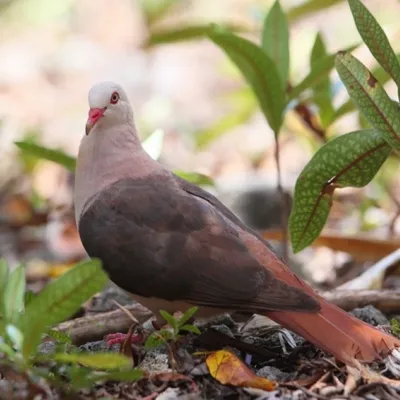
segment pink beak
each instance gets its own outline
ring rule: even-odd
[[[105,110],[106,112],[106,107],[104,108],[92,108],[90,109],[88,114],[88,118],[85,129],[86,135],[90,135],[89,134],[91,130],[100,118],[103,117]]]

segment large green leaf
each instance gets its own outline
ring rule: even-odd
[[[311,14],[322,11],[332,6],[340,3],[345,0],[310,0],[303,2],[299,5],[290,9],[288,13],[288,17],[291,23],[301,18],[305,17],[309,17]]]
[[[294,252],[298,252],[313,242],[322,230],[328,217],[332,202],[332,196],[335,188],[352,187],[363,187],[371,181],[391,152],[391,148],[386,143],[378,131],[367,129],[348,133],[332,140],[321,147],[302,171],[296,183],[293,204],[289,222],[289,229]]]
[[[3,293],[4,311],[5,318],[7,323],[13,323],[17,321],[24,309],[24,302],[25,280],[25,273],[24,266],[20,265],[11,272],[8,279]]]
[[[357,107],[353,101],[349,99],[338,108],[335,112],[331,119],[330,123],[332,123],[341,117],[351,112],[356,111]],[[378,80],[381,85],[385,85],[390,79],[390,75],[379,65],[377,65],[371,71],[373,76]],[[396,54],[397,59],[399,60],[400,54]]]
[[[319,114],[323,127],[327,127],[334,113],[334,110],[332,102],[331,81],[328,73],[324,78],[319,81],[313,88],[313,99],[314,103],[318,106],[319,110]],[[320,60],[325,58],[328,55],[326,49],[325,43],[320,33],[317,34],[312,50],[310,62],[311,66],[311,69],[317,65]]]
[[[223,49],[230,59],[234,62],[253,89],[262,110],[270,126],[275,133],[278,133],[282,123],[283,116],[283,112],[285,105],[285,95],[279,74],[272,59],[258,46],[251,42],[238,36],[225,31],[219,27],[213,27],[209,34],[210,39]]]
[[[66,319],[75,313],[83,303],[96,293],[102,290],[108,279],[106,274],[102,269],[100,261],[96,260],[89,260],[79,264],[46,286],[40,294],[32,300],[21,319],[20,325],[24,334],[23,354],[26,359],[34,352],[39,342],[42,335],[47,328]]]
[[[288,81],[290,64],[289,45],[289,30],[286,16],[281,7],[279,0],[276,0],[274,4],[265,19],[262,35],[262,47],[275,63],[276,66],[280,74],[284,91]]]
[[[161,28],[157,30],[153,30],[150,34],[146,40],[144,44],[144,48],[149,48],[158,45],[191,40],[204,38],[212,29],[211,24],[200,24],[196,25],[182,26],[171,28]],[[244,32],[247,30],[245,28],[237,25],[227,24],[223,24],[224,28],[228,31],[235,32]]]
[[[100,353],[90,353],[82,352],[80,353],[74,353],[70,354],[66,353],[57,353],[51,356],[53,360],[64,363],[80,364],[86,367],[94,369],[105,370],[117,369],[130,367],[132,363],[131,359],[121,354],[117,353],[110,352]]]
[[[76,159],[73,157],[68,155],[62,151],[48,148],[32,143],[21,141],[19,142],[15,142],[16,146],[20,148],[23,151],[42,159],[52,161],[61,165],[71,171],[75,170],[76,163]]]
[[[341,79],[345,85],[350,96],[357,105],[360,111],[372,126],[382,134],[384,139],[395,149],[400,150],[400,114],[398,106],[389,97],[384,89],[368,69],[358,60],[349,53],[339,52],[336,58],[336,67]]]
[[[349,3],[356,26],[363,40],[373,55],[379,63],[392,78],[400,89],[400,64],[394,51],[390,44],[388,39],[385,33],[375,18],[363,4],[358,0],[349,0]]]

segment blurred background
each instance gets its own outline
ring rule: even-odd
[[[276,192],[275,142],[273,133],[259,110],[255,97],[234,65],[216,45],[200,34],[203,27],[210,23],[226,24],[258,43],[265,15],[273,4],[272,0],[10,0],[0,0],[0,256],[6,258],[12,267],[23,261],[27,266],[27,276],[33,290],[39,290],[47,280],[59,275],[85,256],[74,223],[72,208],[73,173],[58,164],[36,158],[17,148],[14,142],[21,140],[58,149],[75,158],[88,113],[87,92],[95,82],[112,79],[124,86],[133,106],[139,135],[169,168],[180,171],[215,194],[252,227],[263,231],[273,239],[279,236],[281,201]],[[320,241],[297,255],[290,254],[291,265],[306,278],[323,288],[329,288],[354,277],[385,255],[398,248],[400,202],[398,159],[390,158],[372,183],[363,189],[348,189],[337,192],[328,224]],[[281,0],[282,7],[287,14],[290,28],[290,83],[299,83],[310,70],[311,49],[319,32],[322,36],[329,54],[361,42],[346,1],[334,0]],[[326,122],[317,104],[305,94],[287,113],[280,138],[283,184],[288,193],[292,193],[297,176],[318,148],[333,137],[367,125],[351,104],[346,112]],[[365,4],[384,28],[396,52],[399,36],[398,19],[400,3],[393,0],[365,0]],[[332,107],[337,109],[348,101],[348,96],[336,72],[331,70]],[[377,64],[362,44],[353,53],[373,70]],[[377,75],[392,96],[396,88],[378,68]],[[384,285],[394,285],[392,276]]]

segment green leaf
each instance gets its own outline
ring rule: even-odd
[[[393,334],[397,337],[399,337],[400,333],[400,323],[396,318],[392,318],[390,321],[391,329]]]
[[[311,14],[322,11],[332,6],[340,3],[345,0],[309,0],[304,2],[298,6],[292,8],[288,13],[288,17],[291,23],[301,18],[305,17],[309,17]]]
[[[142,378],[143,376],[143,371],[137,368],[134,369],[125,371],[116,371],[105,373],[96,378],[96,382],[101,379],[103,381],[119,381],[121,382],[126,381],[130,382],[138,380]]]
[[[285,105],[285,94],[278,71],[273,61],[260,47],[249,41],[236,35],[231,34],[225,31],[221,28],[215,27],[209,34],[210,39],[221,48],[236,65],[251,86],[258,100],[260,106],[272,130],[277,134],[282,124],[283,112]]]
[[[42,335],[49,326],[56,324],[66,319],[75,313],[79,309],[80,305],[86,301],[94,294],[102,290],[109,279],[103,270],[100,261],[96,260],[89,260],[79,264],[46,286],[40,294],[30,303],[21,319],[22,330],[27,340],[24,341],[23,350],[23,354],[26,359],[35,351]]]
[[[207,128],[203,130],[196,133],[195,138],[198,149],[203,149],[210,144],[235,127],[246,123],[254,114],[256,110],[257,106],[256,101],[249,101],[240,108],[236,110],[230,114],[228,114],[217,121]]]
[[[154,332],[148,337],[145,343],[144,347],[147,349],[155,348],[165,343],[170,340],[174,338],[173,332],[167,329],[161,329],[160,331]]]
[[[5,320],[9,323],[13,323],[17,322],[21,315],[24,309],[24,302],[25,280],[24,266],[20,265],[11,272],[8,279],[4,292],[4,310]]]
[[[327,127],[334,113],[334,110],[332,102],[331,83],[328,73],[324,78],[319,81],[313,88],[313,99],[314,103],[318,106],[319,111],[319,115],[323,127]],[[320,33],[317,33],[315,41],[312,49],[310,62],[311,66],[311,69],[317,65],[319,61],[327,56],[326,47],[323,38]]]
[[[341,105],[334,113],[330,122],[332,123],[343,116],[357,109],[357,108],[354,102],[350,99]]]
[[[93,369],[88,368],[81,365],[72,363],[66,367],[64,362],[59,362],[66,371],[67,378],[69,381],[72,389],[77,390],[91,387],[98,381],[95,380],[93,375],[100,375],[108,373],[104,371],[93,371]],[[57,354],[62,354],[67,353],[64,351],[57,351]]]
[[[3,353],[9,357],[11,359],[16,356],[16,351],[10,346],[2,341],[1,337],[0,336],[0,355],[2,355],[1,353]]]
[[[365,43],[375,58],[379,63],[392,78],[400,89],[400,65],[396,55],[385,33],[375,18],[365,6],[358,0],[349,0],[349,3],[354,20],[359,33]]]
[[[310,89],[314,87],[325,79],[330,73],[334,66],[335,58],[336,54],[330,54],[321,59],[313,65],[309,73],[300,83],[293,87],[289,94],[288,101],[298,98],[300,94],[304,91]]]
[[[185,331],[190,332],[195,334],[200,335],[201,333],[198,327],[194,325],[187,324],[180,327],[180,331]]]
[[[400,150],[400,113],[398,107],[389,97],[383,88],[367,68],[358,60],[349,53],[339,52],[336,58],[336,67],[340,77],[345,85],[350,96],[357,105],[360,111],[372,126],[382,134],[387,143],[395,149]]]
[[[283,90],[286,90],[286,85],[288,81],[290,64],[289,45],[289,30],[286,16],[281,7],[279,0],[276,0],[274,4],[265,19],[262,35],[262,48],[264,49],[274,62],[280,74],[283,86]]]
[[[194,306],[194,307],[189,308],[182,316],[179,320],[179,326],[181,326],[185,324],[189,319],[193,317],[196,312],[198,311],[198,307]]]
[[[316,84],[317,85],[322,81],[329,75],[335,64],[336,54],[329,54],[317,62],[313,65],[310,71],[306,76],[300,83],[293,87],[288,96],[288,102],[289,102],[299,97],[305,90],[314,88]],[[351,51],[358,47],[358,44],[350,47],[345,51]]]
[[[173,172],[178,176],[187,181],[194,184],[201,186],[214,186],[214,182],[212,178],[200,173],[182,171],[180,170],[174,170]]]
[[[332,201],[332,196],[335,188],[352,187],[363,187],[371,181],[391,152],[391,148],[385,142],[380,133],[372,129],[368,129],[348,133],[332,140],[321,147],[302,171],[296,183],[293,204],[289,222],[289,229],[294,252],[298,252],[313,242],[321,231],[328,217]]]
[[[4,291],[8,278],[8,276],[9,272],[7,263],[5,259],[0,259],[0,315],[5,312],[4,311]]]
[[[175,317],[166,311],[164,310],[159,310],[160,315],[161,315],[168,324],[175,330],[176,330],[177,326],[177,320],[174,318]]]
[[[63,332],[52,329],[48,329],[50,330],[47,330],[46,334],[61,343],[66,344],[72,344],[72,340],[70,337],[70,336]]]
[[[160,129],[157,129],[149,136],[142,142],[142,146],[147,153],[155,160],[158,160],[161,155],[164,142],[164,131]]]
[[[102,353],[85,353],[57,353],[52,355],[51,358],[55,361],[64,363],[79,364],[89,368],[101,370],[107,370],[125,368],[129,368],[132,363],[131,359],[119,353],[108,352]]]
[[[150,36],[146,40],[144,44],[144,48],[149,48],[156,45],[165,44],[203,38],[209,34],[211,30],[210,24],[201,24],[197,25],[183,26],[176,28],[167,28],[159,29],[155,31],[151,32]],[[224,28],[228,31],[233,32],[242,32],[247,30],[245,28],[237,25],[223,24]]]
[[[133,382],[138,380],[143,377],[143,372],[138,368],[127,370],[106,372],[104,371],[95,371],[75,365],[71,369],[69,378],[74,389],[88,388],[92,387],[97,383],[114,381],[125,382]]]
[[[173,7],[182,2],[182,0],[140,0],[140,5],[143,12],[145,16],[147,24],[150,25],[154,24],[157,21],[169,12]]]
[[[76,159],[73,157],[68,155],[62,151],[48,148],[32,143],[20,141],[21,142],[15,142],[16,146],[23,151],[35,156],[39,158],[54,162],[63,166],[71,171],[75,170],[76,163]]]
[[[331,119],[330,123],[332,123],[343,116],[358,109],[355,104],[350,98],[338,108],[335,112]],[[372,69],[372,75],[379,81],[381,85],[385,85],[390,79],[390,77],[383,68],[379,65],[378,65]],[[399,60],[400,54],[396,54],[397,59]]]
[[[24,304],[26,308],[36,296],[36,294],[31,290],[27,290],[24,294]]]

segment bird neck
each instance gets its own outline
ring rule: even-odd
[[[93,129],[88,136],[83,137],[80,146],[77,161],[75,180],[75,215],[77,223],[84,211],[91,203],[99,192],[106,187],[121,179],[128,178],[142,178],[164,169],[161,165],[153,160],[144,150],[137,135],[134,127],[129,127],[125,126],[113,127],[113,129]]]

